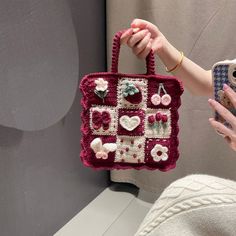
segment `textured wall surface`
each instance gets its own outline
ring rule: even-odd
[[[100,193],[107,185],[107,172],[97,172],[84,167],[79,158],[80,144],[80,94],[78,90],[72,106],[64,119],[61,120],[49,128],[38,131],[24,132],[16,129],[0,126],[0,233],[1,236],[51,236]],[[105,69],[105,5],[104,1],[89,0],[87,1],[69,0],[64,3],[68,11],[72,17],[71,23],[76,34],[79,50],[80,62],[76,66],[77,71],[79,65],[80,73],[79,78],[86,73],[97,71]],[[13,1],[18,3],[22,11],[24,7],[28,7],[28,3],[34,3],[36,8],[40,6],[42,1],[30,1],[23,0],[19,1]],[[46,1],[52,9],[50,14],[54,13],[53,9],[57,10],[63,1],[52,1]],[[68,25],[63,25],[63,20],[58,16],[62,28]],[[70,42],[70,35],[65,36]],[[21,35],[16,35],[16,37],[24,37]],[[62,72],[64,64],[61,64]],[[40,36],[44,39],[44,34]],[[16,90],[21,89],[16,86]],[[1,76],[1,80],[5,78]]]

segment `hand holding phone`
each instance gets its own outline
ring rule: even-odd
[[[236,116],[236,110],[234,106],[229,98],[226,94],[223,89],[223,85],[226,84],[230,87],[236,92],[236,59],[232,60],[226,60],[215,63],[212,68],[213,83],[214,89],[214,96],[215,100],[225,107],[228,110],[235,116]],[[227,126],[227,127],[232,128],[230,124],[217,112],[215,112],[215,120],[220,122]]]

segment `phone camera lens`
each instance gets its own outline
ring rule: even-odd
[[[236,71],[234,71],[232,75],[233,75],[234,78],[236,78]]]

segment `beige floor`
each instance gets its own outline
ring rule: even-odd
[[[115,184],[110,187],[106,189],[72,219],[53,236],[78,236],[82,235],[91,236],[132,236],[135,232],[155,200],[157,198],[148,193],[144,192],[139,192],[136,188],[131,185]]]

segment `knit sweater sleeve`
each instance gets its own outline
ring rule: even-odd
[[[179,235],[183,236],[208,235],[215,235],[220,236],[227,235],[236,235],[236,230],[234,226],[236,221],[236,182],[207,175],[191,175],[174,182],[164,190],[162,194],[152,207],[140,226],[135,236],[170,236]]]

